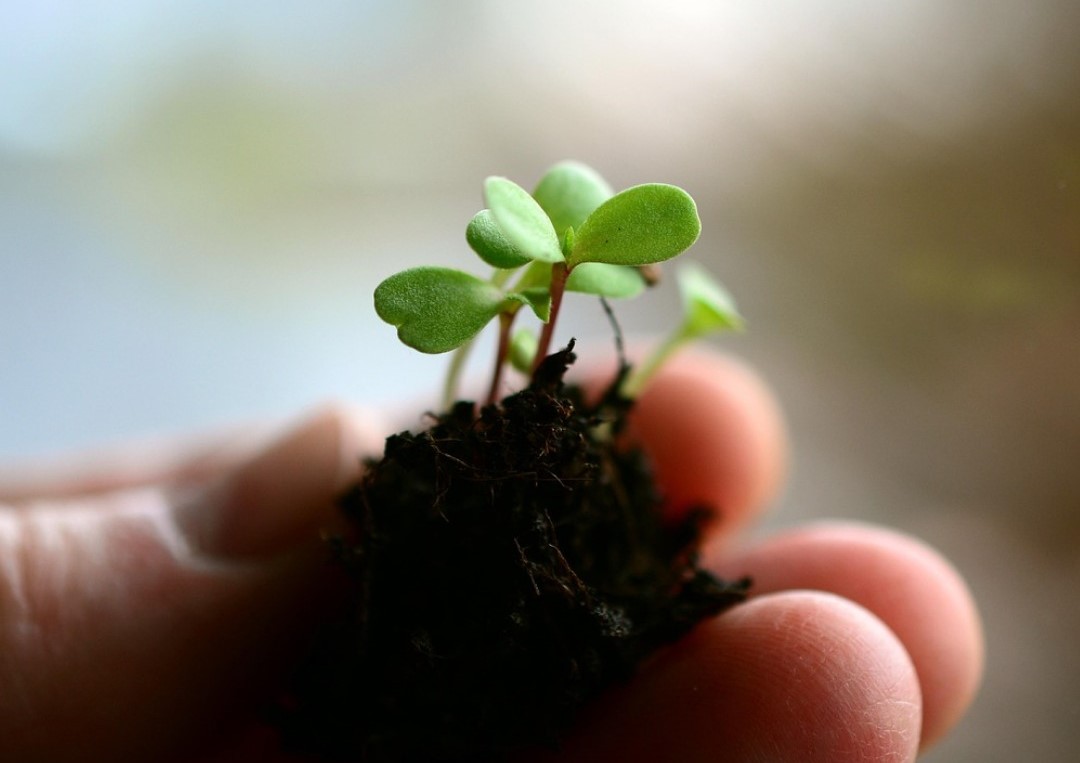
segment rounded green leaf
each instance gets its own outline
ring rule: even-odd
[[[469,245],[478,256],[493,267],[504,269],[513,269],[529,263],[531,259],[518,252],[502,233],[490,210],[485,209],[477,213],[467,226],[466,239]]]
[[[375,309],[381,319],[397,327],[398,338],[406,345],[425,353],[440,353],[452,350],[469,340],[500,312],[504,301],[503,293],[490,283],[462,271],[436,267],[420,267],[398,273],[381,282],[374,292]]]
[[[745,325],[730,294],[701,265],[687,264],[677,270],[676,276],[680,288],[685,316],[684,331],[688,337],[697,337],[719,330],[740,329]]]
[[[550,319],[551,303],[550,290],[549,286],[530,286],[506,294],[506,298],[529,306],[538,319],[546,323]]]
[[[567,280],[566,289],[574,292],[590,294],[611,298],[629,298],[637,296],[645,289],[645,281],[636,269],[624,266],[603,263],[587,262],[577,266],[571,272]]]
[[[536,334],[527,328],[516,330],[511,339],[509,357],[511,364],[518,371],[524,373],[530,372],[537,351],[538,343]]]
[[[552,166],[541,179],[533,192],[533,196],[549,217],[557,234],[562,236],[566,228],[578,228],[592,212],[613,195],[613,191],[606,181],[593,169],[579,162],[565,161]]]
[[[580,263],[593,262],[637,266],[664,261],[676,256],[691,246],[700,234],[701,226],[695,203],[688,193],[677,187],[664,184],[647,184],[633,187],[621,192],[602,204],[577,229],[572,250],[566,261],[572,268]]]
[[[551,263],[560,262],[564,260],[557,235],[548,216],[528,192],[508,179],[501,177],[489,177],[485,182],[485,200],[502,234],[519,253],[531,260],[538,260]]]

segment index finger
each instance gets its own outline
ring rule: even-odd
[[[215,431],[110,444],[79,451],[31,458],[0,464],[0,501],[14,503],[43,499],[68,498],[179,480],[194,480],[211,476],[219,470],[240,462],[268,438],[271,428],[263,425],[239,425]]]
[[[211,479],[241,465],[296,422],[235,424],[203,432],[159,437],[101,446],[81,451],[0,464],[0,503],[16,504],[43,499],[60,499],[94,495],[151,485],[193,483]],[[372,412],[338,404],[325,404],[324,408],[347,407],[355,418],[364,422],[363,432],[371,434],[363,443],[357,443],[357,460],[379,448],[376,434],[384,430]]]
[[[672,359],[643,392],[632,415],[631,432],[651,458],[667,502],[667,510],[677,517],[698,506],[716,513],[709,533],[730,535],[757,517],[778,490],[785,467],[786,439],[779,406],[763,381],[748,367],[732,359],[706,350],[691,350]]]

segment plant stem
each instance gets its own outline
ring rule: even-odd
[[[446,375],[443,388],[443,409],[448,411],[457,398],[458,387],[463,369],[476,340],[470,340],[456,349],[453,353]]]
[[[472,339],[460,346],[453,352],[444,381],[442,403],[445,410],[449,409],[457,399],[460,380],[465,364],[475,344],[476,339]],[[507,282],[514,271],[507,269],[496,268],[489,279],[492,284],[501,287]]]
[[[620,396],[633,401],[640,394],[657,371],[670,356],[691,339],[684,323],[675,331],[648,356],[642,363],[635,366],[623,382],[619,390]]]
[[[533,361],[532,370],[534,373],[544,358],[548,355],[554,333],[554,329],[560,308],[570,270],[563,261],[553,264],[550,291],[551,302],[549,320],[544,325],[538,343],[536,354]]]
[[[511,327],[518,310],[511,312],[503,312],[499,314],[499,334],[495,365],[492,376],[492,381],[486,401],[486,405],[491,405],[497,401],[499,389],[509,352]]]

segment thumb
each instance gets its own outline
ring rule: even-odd
[[[0,508],[0,760],[53,761],[96,759],[119,761],[171,759],[229,730],[288,667],[287,661],[326,601],[313,593],[325,589],[329,570],[318,532],[331,521],[335,496],[359,474],[359,456],[375,427],[363,427],[352,414],[330,408],[307,419],[248,462],[199,490],[146,487],[87,498]]]

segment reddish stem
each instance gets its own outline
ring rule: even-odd
[[[500,327],[495,365],[491,384],[486,402],[488,406],[497,401],[500,386],[509,351],[510,341],[510,330],[517,311],[500,313],[499,318]]]
[[[538,343],[536,354],[533,360],[532,369],[534,373],[542,361],[548,355],[554,333],[554,329],[560,308],[570,270],[564,262],[553,264],[550,290],[551,302],[549,320],[544,325]]]

